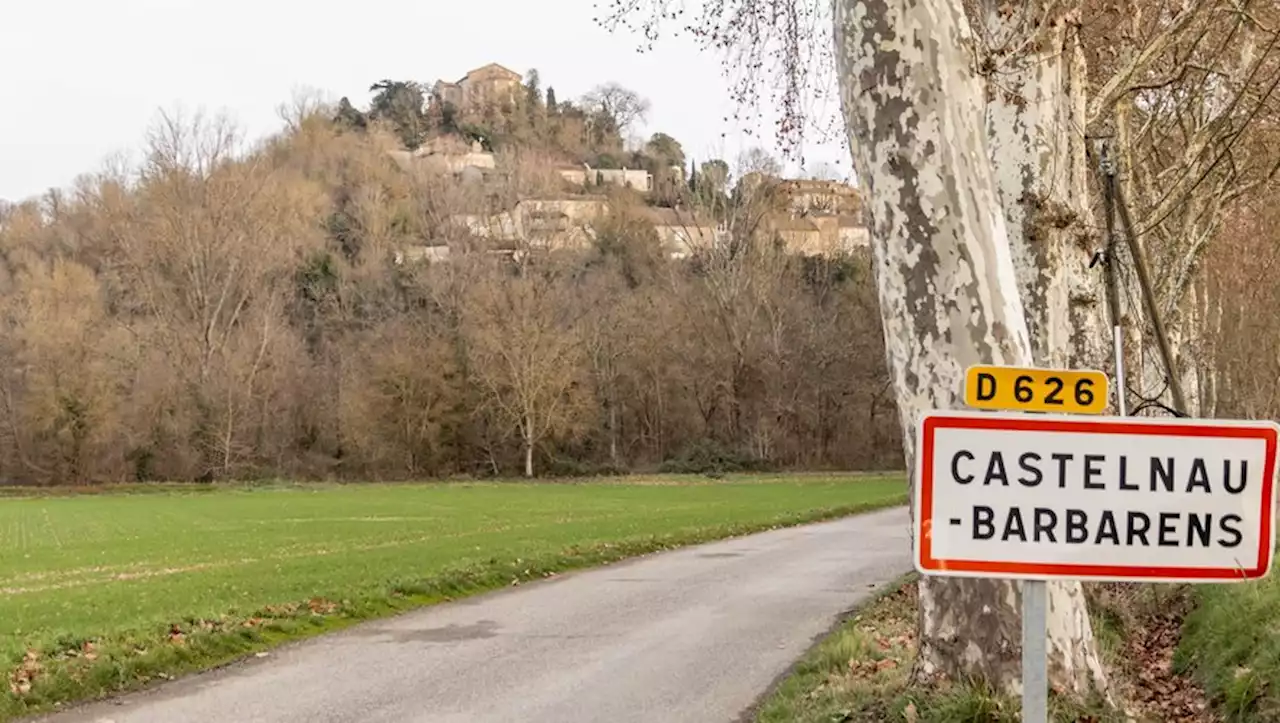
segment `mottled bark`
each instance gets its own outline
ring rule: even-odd
[[[972,71],[975,43],[958,0],[835,0],[835,49],[845,119],[856,166],[866,188],[888,360],[895,385],[909,464],[915,465],[913,430],[926,410],[960,408],[964,370],[973,363],[1027,365],[1034,360],[1008,233],[982,123],[987,107],[984,84]],[[926,577],[920,585],[920,652],[915,672],[918,677],[981,678],[1014,694],[1020,691],[1020,586],[1010,581]],[[1067,690],[1083,691],[1101,677],[1080,587],[1055,586],[1050,602],[1049,633],[1054,653],[1053,676]]]
[[[988,79],[986,112],[989,158],[1004,215],[1035,363],[1056,368],[1100,368],[1105,361],[1110,333],[1102,318],[1102,271],[1088,269],[1096,241],[1089,232],[1092,223],[1088,195],[1088,160],[1083,132],[1087,105],[1085,60],[1074,19],[1068,12],[1054,12],[1053,0],[1030,0],[1017,11],[1010,12],[1006,3],[987,2],[985,50],[998,57],[999,74]],[[1049,585],[1051,678],[1059,688],[1085,694],[1089,688],[1106,689],[1106,680],[1093,635],[1080,582],[1058,582]],[[1029,18],[1048,18],[1044,26],[1025,21]]]
[[[989,150],[995,182],[1004,213],[1035,363],[1060,368],[1096,368],[1105,362],[1110,335],[1103,318],[1102,270],[1088,267],[1099,241],[1093,232],[1088,193],[1088,161],[1083,133],[1086,109],[1086,68],[1075,19],[1065,12],[1053,13],[1052,0],[1031,0],[1014,12],[1008,4],[988,0],[984,49],[997,71],[988,77],[986,116]],[[1043,27],[1026,19],[1048,17]]]

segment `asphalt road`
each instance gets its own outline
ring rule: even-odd
[[[50,723],[566,723],[591,722],[730,723],[738,719],[838,617],[880,586],[910,569],[907,510],[898,508],[816,525],[779,530],[655,555],[417,611],[280,648],[262,658],[42,719]]]

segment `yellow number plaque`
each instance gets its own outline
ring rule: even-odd
[[[996,366],[973,366],[967,370],[964,392],[966,405],[977,409],[1085,414],[1099,414],[1104,412],[1108,403],[1109,380],[1105,373],[1094,370],[1061,370]]]

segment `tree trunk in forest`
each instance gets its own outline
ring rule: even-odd
[[[985,89],[970,67],[974,40],[959,0],[836,0],[834,31],[837,67],[846,124],[858,174],[866,188],[887,354],[898,401],[908,464],[915,469],[914,433],[920,417],[929,410],[960,408],[964,369],[973,364],[1027,365],[1034,360],[1006,225],[981,123],[986,113]],[[925,577],[920,584],[920,652],[915,671],[918,679],[975,677],[1014,694],[1020,692],[1020,586],[1010,581]],[[1066,690],[1083,692],[1100,677],[1083,597],[1064,593],[1060,587],[1050,598],[1051,677]]]
[[[532,413],[526,412],[523,419],[522,431],[524,459],[524,476],[531,479],[534,475],[533,456],[534,447],[536,438],[534,432],[534,421]]]
[[[618,427],[617,400],[611,391],[609,399],[609,450],[611,463],[615,468],[620,467],[618,444]]]

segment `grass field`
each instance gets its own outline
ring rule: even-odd
[[[201,491],[167,489],[137,494],[9,497],[0,500],[0,648],[9,685],[0,694],[0,719],[206,667],[286,640],[446,598],[662,548],[905,502],[902,477],[807,476],[736,478],[713,482],[700,478],[651,478],[642,481],[562,484],[491,483],[423,485],[289,486]]]

